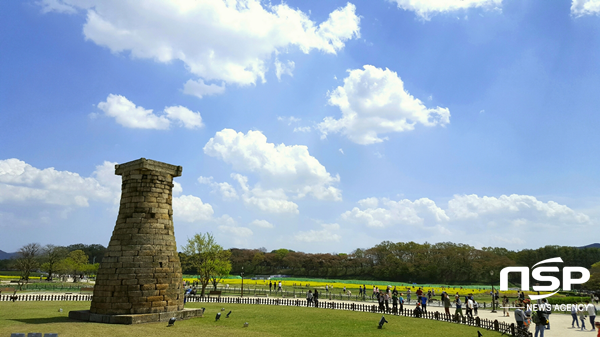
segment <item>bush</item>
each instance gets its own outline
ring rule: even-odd
[[[571,304],[580,303],[585,301],[589,301],[591,299],[588,297],[580,297],[572,296],[570,297],[552,297],[548,298],[548,303],[553,305],[556,304]]]

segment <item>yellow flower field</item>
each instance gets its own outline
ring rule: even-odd
[[[344,286],[354,294],[358,294],[358,288],[363,284],[345,283],[337,281],[326,282],[306,281],[290,280],[278,279],[273,281],[277,283],[281,281],[283,289],[296,287],[325,289],[326,284],[335,291],[342,291]],[[419,285],[409,286],[404,285],[402,286],[396,286],[397,290],[404,293],[408,288],[414,294],[420,286],[426,294],[430,290],[435,291],[436,296],[440,294],[444,291],[453,295],[457,293],[462,296],[470,294],[477,295],[484,295],[489,294],[490,289],[466,288],[462,288],[459,286],[446,288],[438,287],[431,287]],[[244,286],[260,286],[268,288],[269,280],[258,280],[244,279]],[[224,279],[219,283],[223,285],[228,284],[231,286],[240,286],[243,280],[239,279]],[[373,291],[373,285],[365,281],[368,293]],[[516,292],[501,292],[506,295],[516,297]],[[197,281],[194,278],[184,278],[184,281],[190,282]],[[374,285],[381,289],[385,290],[386,285]]]

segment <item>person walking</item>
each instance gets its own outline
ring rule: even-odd
[[[319,294],[317,289],[315,289],[313,296],[313,297],[315,308],[318,308],[318,298]]]
[[[411,296],[411,291],[409,288],[407,291],[407,303],[410,304]]]
[[[400,309],[401,314],[403,311],[403,307],[404,301],[403,294],[401,293],[399,293],[399,298],[398,298]]]
[[[475,316],[478,316],[478,309],[479,305],[473,298],[473,304],[474,312]]]
[[[390,310],[389,303],[390,297],[387,291],[384,295],[384,300],[386,312],[389,312]]]
[[[269,289],[271,290],[269,290],[271,293],[273,285],[271,281],[269,283]]]
[[[474,318],[473,315],[473,301],[470,296],[468,296],[466,302],[466,316],[472,319]]]
[[[427,309],[427,302],[428,300],[426,296],[422,296],[421,299],[421,306],[424,313],[426,313],[427,312],[426,307]]]
[[[283,282],[279,281],[278,286],[278,291],[282,292],[282,283]]]
[[[377,297],[379,305],[379,309],[382,313],[384,310],[384,294],[382,293],[377,293]]]
[[[445,312],[447,316],[450,316],[450,311],[451,303],[449,297],[447,293],[443,293],[443,301]]]
[[[550,330],[550,324],[549,317],[552,312],[552,308],[550,304],[548,303],[546,298],[542,299],[542,310],[547,322],[545,330]]]
[[[583,306],[580,308],[578,308],[578,315],[580,319],[581,323],[581,331],[586,330],[585,325],[585,320],[587,313],[587,311],[585,307]]]
[[[586,301],[586,307],[589,318],[590,323],[592,328],[591,331],[595,331],[595,325],[596,309],[594,305],[588,301]]]
[[[511,316],[509,314],[509,300],[507,296],[508,295],[504,295],[502,302],[503,310],[504,310],[503,317],[505,316],[507,317]]]
[[[458,314],[462,317],[460,318],[464,317],[462,311],[462,304],[460,300],[460,296],[458,295],[459,294],[455,295],[455,315],[459,315]]]
[[[572,324],[572,328],[575,328],[575,324],[577,324],[577,328],[580,328],[578,319],[577,314],[577,304],[573,304],[571,307]]]
[[[524,328],[524,324],[525,316],[524,312],[523,312],[521,304],[518,304],[515,310],[514,315],[518,328]]]
[[[362,297],[362,288],[359,284],[359,296]]]
[[[393,314],[397,314],[398,312],[398,297],[396,293],[393,293],[392,298],[392,312]]]
[[[533,312],[532,317],[532,319],[536,326],[535,335],[534,337],[544,337],[544,332],[546,324],[546,319],[543,313],[538,310],[538,311]]]
[[[308,290],[307,297],[307,306],[311,306],[312,298],[313,300],[313,295],[311,290]]]

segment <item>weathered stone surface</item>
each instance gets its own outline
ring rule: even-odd
[[[97,322],[132,324],[137,322],[159,320],[160,313],[171,312],[183,309],[183,293],[181,267],[174,237],[172,215],[172,198],[173,178],[181,175],[182,171],[181,167],[142,158],[138,160],[115,166],[115,174],[122,176],[122,192],[119,213],[107,251],[100,265],[90,311],[86,314],[75,314],[79,319]],[[135,313],[136,318],[110,318],[110,315],[122,315]],[[149,314],[141,319],[138,314]]]

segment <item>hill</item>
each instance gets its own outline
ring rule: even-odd
[[[17,254],[15,253],[8,253],[1,250],[0,251],[0,260],[8,259],[12,258]]]
[[[579,247],[580,249],[591,248],[600,248],[600,243],[593,243],[595,244],[586,245],[588,246]]]

